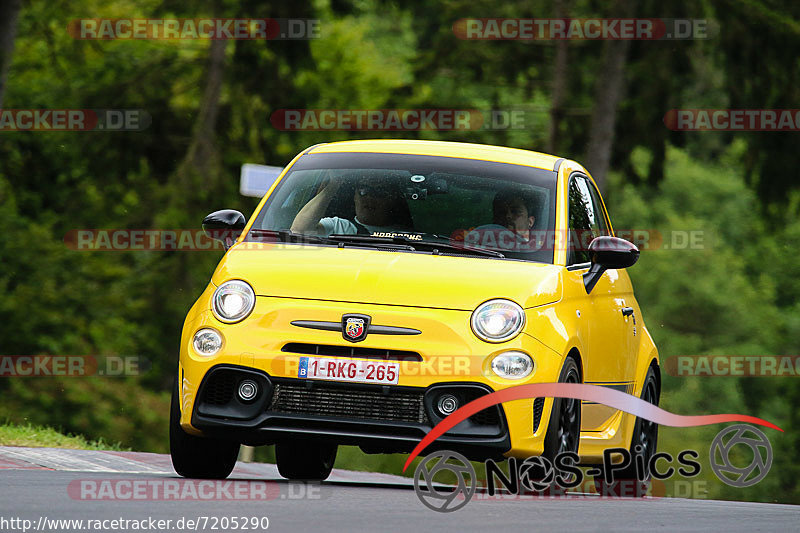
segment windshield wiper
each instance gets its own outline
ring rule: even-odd
[[[444,239],[445,242],[435,241],[415,241],[431,246],[437,245],[441,247],[456,251],[469,252],[479,255],[485,255],[500,258],[505,258],[504,254],[498,251],[461,244],[451,244],[451,238],[450,237],[433,233],[428,233],[429,236],[440,239]]]
[[[378,248],[382,248],[400,250],[417,251],[411,244],[417,241],[411,241],[402,236],[388,237],[379,237],[370,235],[350,234],[333,234],[328,236],[329,241],[338,242],[340,245],[351,244],[365,245]]]
[[[434,253],[438,252],[441,249],[445,249],[449,251],[455,251],[461,253],[465,253],[500,258],[506,258],[503,253],[493,250],[463,245],[457,245],[448,243],[433,241],[411,241],[420,244],[432,247]]]
[[[391,238],[375,237],[367,235],[334,234],[327,237],[296,232],[287,229],[277,230],[252,230],[249,238],[256,242],[262,242],[266,237],[267,242],[275,242],[271,239],[277,238],[280,242],[287,243],[337,244],[341,247],[349,243],[359,245],[387,249],[415,251],[415,249],[404,241],[399,242]]]
[[[414,240],[402,235],[398,235],[391,237],[381,237],[369,235],[342,235],[336,234],[328,237],[343,242],[383,244],[385,246],[401,247],[413,251],[418,247],[423,246],[432,250],[435,255],[441,250],[454,251],[461,253],[501,258],[505,258],[505,254],[492,250],[468,246],[456,245],[444,242],[431,241],[425,240]]]

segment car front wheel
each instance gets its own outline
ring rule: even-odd
[[[580,439],[581,415],[581,400],[569,398],[554,398],[553,406],[544,443],[544,455],[553,463],[559,454],[566,452],[573,452],[577,453]],[[580,371],[574,358],[567,357],[558,382],[565,383],[581,383]]]
[[[276,461],[280,475],[290,480],[301,480],[320,481],[328,478],[334,465],[338,447],[334,444],[319,443],[311,441],[297,440],[299,441],[286,441],[277,443],[275,450]]]
[[[180,425],[180,408],[177,384],[172,393],[170,420],[170,452],[173,466],[176,472],[183,477],[205,479],[225,479],[233,471],[238,455],[240,445],[236,442],[200,437],[187,434]]]

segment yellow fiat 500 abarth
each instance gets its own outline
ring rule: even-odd
[[[587,383],[616,388],[657,404],[661,387],[657,350],[646,328],[625,268],[635,264],[640,251],[632,244],[616,237],[599,192],[588,172],[574,161],[525,150],[452,142],[373,140],[321,144],[305,150],[286,167],[264,197],[249,222],[238,211],[222,210],[205,217],[203,229],[228,247],[207,288],[189,311],[183,328],[171,416],[171,455],[176,472],[187,477],[224,478],[233,470],[240,444],[275,444],[279,472],[289,479],[325,479],[331,471],[338,445],[356,445],[368,453],[410,452],[431,428],[461,406],[485,394],[521,384],[551,382]],[[535,456],[577,451],[583,464],[601,464],[605,448],[622,447],[650,457],[655,452],[658,426],[607,406],[569,399],[533,398],[513,401],[484,410],[454,427],[426,450],[451,449],[474,459]]]

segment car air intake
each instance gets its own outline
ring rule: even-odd
[[[342,357],[351,357],[371,359],[421,362],[423,360],[419,353],[411,351],[387,349],[383,349],[369,348],[357,346],[346,346],[300,343],[288,343],[282,347],[282,352],[294,353],[308,355],[312,355]]]
[[[429,424],[423,402],[423,392],[410,392],[391,389],[387,392],[381,390],[355,389],[315,384],[312,389],[303,384],[277,383],[275,387],[271,403],[267,410],[276,412],[375,420]]]
[[[202,397],[204,402],[213,405],[226,405],[233,399],[235,390],[241,378],[235,371],[227,370],[222,370],[215,373],[207,382],[204,388]]]
[[[540,424],[543,412],[544,402],[545,398],[539,397],[534,399],[533,406],[533,433],[536,433]]]

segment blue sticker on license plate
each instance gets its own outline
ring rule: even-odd
[[[299,363],[298,378],[306,378],[308,374],[308,357],[301,357]]]

